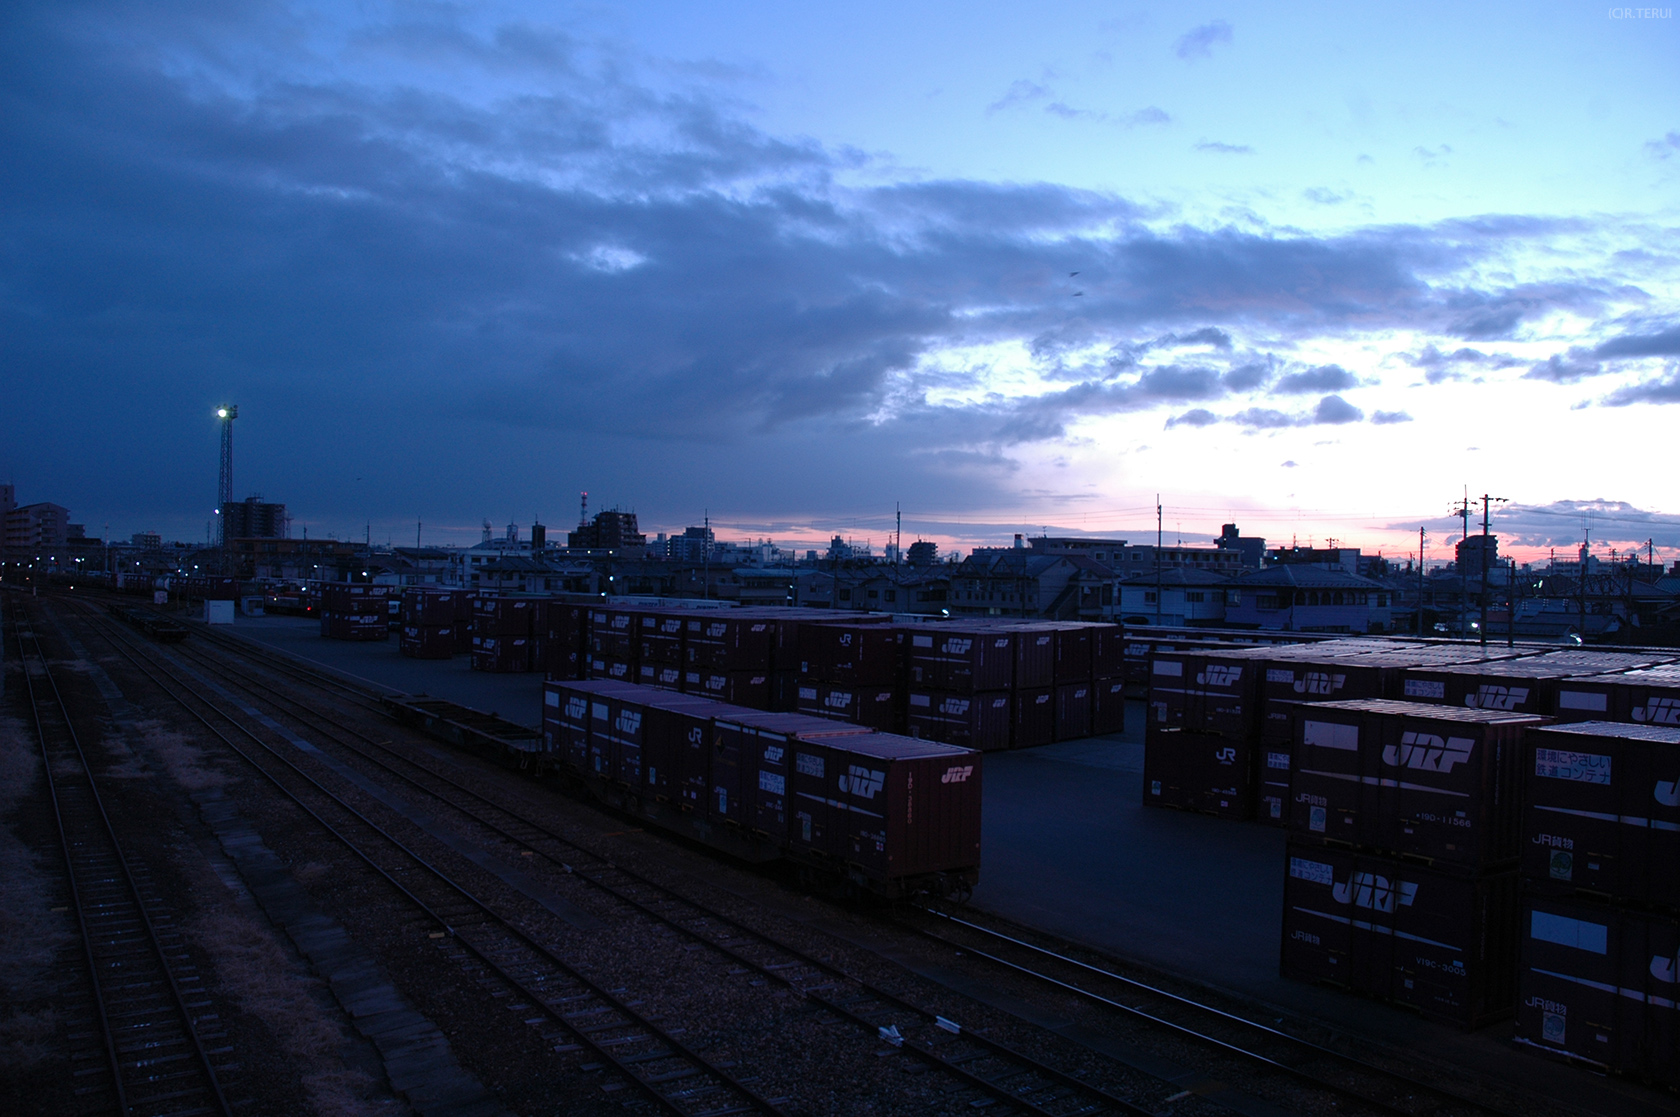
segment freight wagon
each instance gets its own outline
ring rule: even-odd
[[[916,894],[966,899],[979,875],[982,758],[974,751],[805,715],[745,709],[702,697],[607,680],[545,683],[541,746],[544,762],[579,780],[595,798],[659,828],[752,862],[790,862],[808,886],[895,898]]]

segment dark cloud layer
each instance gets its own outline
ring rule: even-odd
[[[839,184],[865,157],[757,131],[706,79],[642,72],[604,47],[521,25],[470,33],[441,7],[360,32],[354,44],[370,75],[435,64],[514,91],[473,97],[402,78],[373,80],[308,55],[303,23],[281,5],[226,12],[189,5],[15,5],[0,14],[0,339],[10,375],[0,382],[1,466],[24,483],[26,499],[58,499],[94,521],[140,507],[190,527],[214,498],[214,404],[240,402],[238,485],[352,522],[425,513],[457,524],[569,507],[577,488],[673,517],[723,501],[773,514],[907,499],[946,509],[1007,501],[1014,445],[1062,437],[1081,417],[1197,405],[1172,421],[1192,427],[1227,421],[1251,428],[1362,421],[1354,372],[1280,357],[1296,339],[1400,328],[1495,339],[1552,308],[1593,309],[1610,287],[1588,276],[1569,284],[1471,288],[1454,277],[1485,254],[1548,232],[1545,222],[1498,218],[1317,236],[1232,225],[1165,227],[1156,211],[1119,197],[1050,184],[923,180],[854,188]],[[989,395],[989,368],[954,368],[932,357],[1000,345],[1027,345],[1053,390],[1026,398]],[[1672,329],[1608,341],[1590,356],[1601,361],[1672,343]],[[1217,22],[1187,33],[1177,50],[1191,59],[1232,38]],[[1021,82],[993,107],[1053,103],[1047,89]],[[1161,123],[1167,114],[1145,107],[1120,124]],[[1307,413],[1292,398],[1328,393]],[[1462,348],[1439,367],[1475,363]]]

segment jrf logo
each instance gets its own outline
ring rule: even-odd
[[[945,654],[952,655],[967,655],[973,644],[972,638],[950,638],[945,642],[944,649]]]
[[[1396,892],[1388,878],[1381,875],[1362,871],[1353,873],[1347,881],[1333,885],[1333,896],[1337,902],[1383,913],[1393,913],[1395,906]],[[1418,886],[1416,882],[1400,882],[1398,894],[1400,906],[1410,906],[1413,902]]]
[[[1457,763],[1468,761],[1474,746],[1472,739],[1454,737],[1444,741],[1439,736],[1407,730],[1398,746],[1386,746],[1383,751],[1384,764],[1444,774],[1449,773]]]
[[[1529,692],[1528,688],[1522,687],[1482,684],[1475,695],[1467,696],[1466,705],[1473,708],[1506,711],[1511,711],[1524,704],[1527,700]]]
[[[1305,671],[1300,679],[1294,681],[1293,690],[1298,693],[1326,696],[1331,695],[1342,688],[1346,678],[1345,674],[1334,674],[1317,671]]]
[[[588,705],[587,699],[576,696],[569,696],[565,706],[565,717],[574,721],[581,721],[587,717]]]
[[[967,782],[973,771],[973,765],[966,765],[947,769],[942,775],[941,782],[946,784]]]
[[[1242,675],[1242,668],[1231,666],[1209,666],[1197,675],[1197,684],[1205,686],[1223,688],[1231,687],[1239,681]]]
[[[866,799],[872,799],[880,791],[884,784],[884,772],[851,764],[846,772],[838,777],[839,791]]]
[[[1656,781],[1653,794],[1656,801],[1665,806],[1672,807],[1680,806],[1680,781]]]
[[[1651,697],[1644,707],[1632,711],[1632,717],[1637,722],[1662,725],[1680,725],[1680,699]]]

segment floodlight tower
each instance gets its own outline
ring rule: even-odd
[[[228,404],[218,409],[216,414],[221,423],[221,437],[218,500],[218,542],[225,548],[229,542],[226,532],[226,509],[233,501],[232,466],[232,423],[238,416],[238,406]]]

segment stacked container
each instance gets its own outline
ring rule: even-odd
[[[587,678],[630,683],[636,682],[637,610],[622,607],[596,606],[589,610]]]
[[[320,617],[321,635],[326,638],[362,641],[383,641],[389,637],[388,587],[364,584],[322,583],[320,587],[321,612]]]
[[[1535,1048],[1674,1087],[1680,1083],[1680,793],[1680,728],[1635,723],[1587,722],[1545,728],[1529,734],[1522,751],[1526,793],[1522,835],[1522,965],[1517,1038]]]
[[[908,727],[910,736],[982,750],[1004,749],[1010,747],[1016,647],[1015,633],[1003,628],[984,625],[944,625],[905,629],[905,650],[908,678]]]
[[[1281,965],[1285,977],[1328,982],[1472,1028],[1510,1012],[1514,1001],[1514,966],[1518,905],[1516,862],[1520,844],[1519,767],[1525,733],[1544,723],[1537,717],[1486,710],[1437,707],[1389,700],[1333,701],[1295,710]]]
[[[406,656],[423,659],[449,659],[456,649],[457,639],[455,628],[458,609],[457,598],[468,596],[462,591],[411,586],[402,592],[400,610],[400,653]]]
[[[760,710],[771,710],[776,691],[772,679],[780,633],[778,621],[768,611],[740,609],[688,615],[683,621],[683,692]]]
[[[682,614],[668,609],[638,613],[634,618],[636,681],[642,685],[680,692],[683,688],[686,620]]]
[[[796,707],[799,713],[829,718],[884,731],[900,731],[905,719],[903,688],[903,631],[888,625],[851,622],[836,624],[803,623],[797,626],[798,673],[796,679]]]
[[[1260,719],[1259,677],[1265,665],[1263,649],[1235,649],[1214,651],[1160,652],[1153,657],[1145,735],[1143,798],[1145,805],[1200,811],[1227,818],[1246,819],[1253,815],[1256,796],[1255,770]]]
[[[1557,716],[1561,681],[1574,677],[1596,675],[1651,666],[1665,657],[1659,655],[1578,650],[1570,650],[1483,663],[1412,668],[1405,672],[1403,697],[1408,700],[1472,708]]]
[[[1680,665],[1664,664],[1641,669],[1566,679],[1559,681],[1556,699],[1556,716],[1561,721],[1613,721],[1644,725],[1680,727]]]
[[[561,599],[551,599],[546,604],[538,639],[539,666],[547,678],[575,680],[586,677],[590,607],[586,605]]]
[[[500,673],[522,673],[533,670],[534,638],[543,603],[540,599],[523,597],[474,596],[473,602],[472,670]]]

